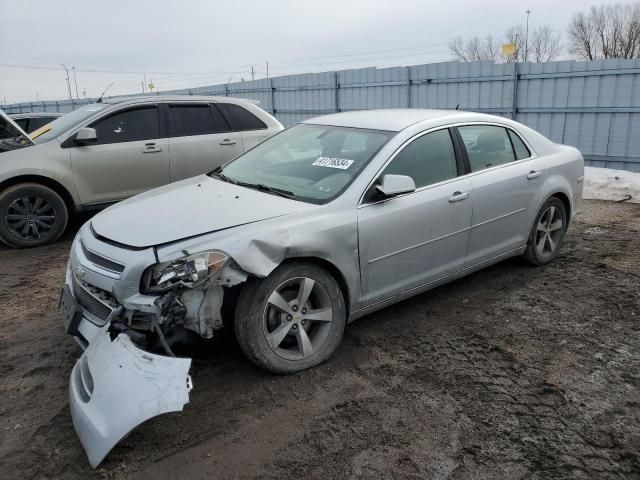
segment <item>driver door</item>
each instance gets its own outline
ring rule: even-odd
[[[463,269],[469,238],[472,214],[471,185],[470,180],[456,178],[463,173],[461,158],[456,154],[449,128],[420,135],[404,147],[385,168],[379,177],[388,174],[407,175],[414,179],[416,191],[391,198],[377,198],[370,193],[365,196],[365,202],[358,208],[358,231],[363,304],[367,306],[432,282]]]
[[[93,143],[82,146],[71,141],[70,147],[72,168],[77,189],[83,204],[97,204],[117,201],[137,194],[149,189],[170,183],[169,154],[167,138],[161,138],[160,130],[159,111],[156,105],[146,105],[117,111],[97,120],[88,127],[96,128],[97,140]]]

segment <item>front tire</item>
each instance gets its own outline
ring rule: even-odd
[[[43,185],[35,183],[23,183],[9,187],[0,193],[0,239],[10,247],[19,248],[25,248],[34,247],[54,242],[61,236],[66,227],[68,219],[68,210],[62,198],[53,190]]]
[[[313,367],[327,360],[333,353],[342,339],[346,320],[346,311],[343,295],[335,279],[327,272],[315,264],[304,262],[291,262],[278,267],[268,277],[261,279],[251,278],[244,286],[237,300],[235,319],[235,331],[240,346],[248,358],[258,366],[274,373],[291,374]]]
[[[567,230],[567,216],[565,207],[562,201],[555,197],[550,197],[543,205],[537,215],[530,233],[527,248],[524,254],[524,258],[534,265],[538,266],[548,264],[558,256],[561,243]]]

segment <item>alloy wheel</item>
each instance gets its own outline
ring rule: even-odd
[[[563,215],[560,209],[554,206],[551,206],[544,211],[540,219],[536,228],[536,237],[535,242],[537,253],[542,257],[548,257],[554,253],[558,247],[563,233]]]
[[[22,240],[36,240],[41,239],[49,235],[56,225],[56,216],[54,207],[48,200],[36,195],[23,195],[14,199],[8,206],[4,219],[6,226],[12,235]]]
[[[301,360],[309,357],[321,347],[328,337],[333,319],[333,311],[330,298],[325,289],[319,282],[307,277],[298,277],[283,282],[272,292],[267,301],[263,316],[263,329],[268,345],[277,355],[288,360]]]

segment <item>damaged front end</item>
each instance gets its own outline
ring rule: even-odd
[[[188,374],[191,359],[172,358],[147,352],[137,348],[126,334],[119,334],[114,340],[105,332],[96,337],[77,362],[72,371],[69,390],[72,421],[92,467],[97,467],[116,444],[138,425],[155,416],[166,413],[180,411],[189,400],[191,381]]]
[[[197,333],[200,337],[208,339],[213,337],[215,331],[223,327],[221,312],[224,294],[223,287],[229,287],[245,281],[247,276],[225,253],[218,251],[207,251],[189,255],[185,253],[184,257],[149,267],[143,274],[141,289],[147,295],[159,295],[154,303],[157,308],[157,314],[147,319],[146,325],[141,325],[132,315],[123,319],[125,329],[138,329],[146,327],[156,334],[166,352],[172,356],[171,350],[166,337],[168,332],[178,327]]]
[[[60,304],[67,331],[76,337],[85,350],[73,369],[70,381],[70,407],[74,426],[91,464],[95,469],[118,442],[144,421],[164,413],[180,411],[189,400],[191,381],[189,374],[191,358],[176,358],[172,347],[193,337],[212,338],[215,331],[223,327],[222,310],[225,288],[244,282],[248,276],[225,254],[218,251],[209,251],[183,257],[146,268],[138,277],[141,281],[135,293],[119,300],[114,293],[95,286],[94,271],[87,272],[79,259],[86,260],[81,248],[70,262]]]

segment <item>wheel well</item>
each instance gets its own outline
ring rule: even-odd
[[[348,317],[350,309],[350,297],[348,285],[343,275],[335,265],[324,259],[317,257],[294,257],[292,258],[287,258],[284,262],[299,261],[303,261],[315,264],[324,269],[337,281],[343,296]]]
[[[70,216],[75,210],[75,203],[71,195],[65,187],[56,181],[44,176],[34,175],[21,175],[23,176],[14,177],[4,181],[5,182],[0,183],[0,192],[11,186],[22,183],[37,183],[48,187],[55,191],[62,198],[66,205]]]
[[[569,198],[563,193],[561,192],[556,192],[558,193],[554,193],[551,197],[555,197],[559,199],[564,204],[565,210],[567,217],[567,221],[569,222],[571,218],[571,206]]]

